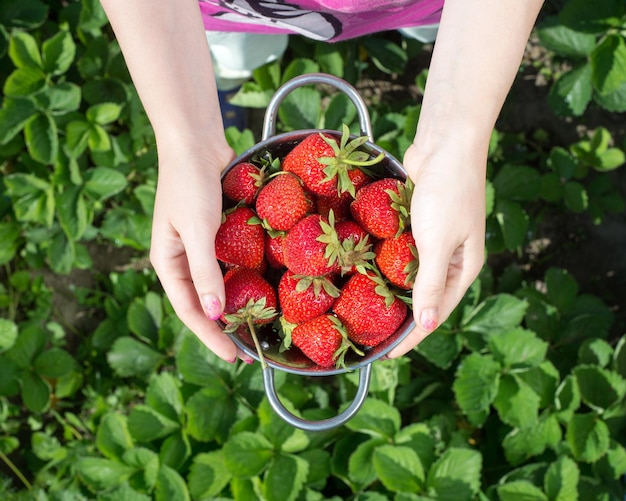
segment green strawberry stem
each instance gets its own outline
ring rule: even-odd
[[[257,336],[255,327],[253,319],[251,316],[247,316],[247,324],[252,338],[257,352],[262,369],[267,369],[267,363],[264,356]]]

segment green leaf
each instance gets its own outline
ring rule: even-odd
[[[574,414],[567,425],[566,432],[566,438],[571,450],[573,457],[578,461],[589,463],[595,462],[607,452],[610,442],[610,434],[607,425],[593,413],[586,413],[584,414]]]
[[[589,198],[584,185],[574,181],[570,181],[564,184],[564,200],[566,207],[576,213],[580,213],[587,209],[589,201]]]
[[[377,473],[374,467],[373,458],[374,453],[377,448],[387,443],[386,439],[377,437],[370,439],[358,444],[349,458],[348,467],[349,480],[362,488],[366,487],[378,479]]]
[[[22,234],[21,226],[13,221],[8,221],[6,222],[0,222],[0,265],[4,265],[13,260],[19,248]],[[2,335],[0,332],[0,352],[3,351],[3,346]]]
[[[359,411],[346,425],[350,429],[354,431],[371,435],[377,437],[386,437],[390,438],[394,436],[400,428],[401,424],[401,418],[398,409],[380,400],[373,398],[367,398]]]
[[[35,413],[39,413],[45,410],[49,405],[51,390],[49,384],[39,376],[31,372],[26,372],[22,374],[21,381],[21,397],[24,404],[28,410]]]
[[[503,484],[497,487],[497,492],[499,497],[499,501],[549,501],[549,498],[543,493],[541,489],[537,487],[530,482],[525,480],[519,480]]]
[[[578,167],[577,162],[567,150],[561,147],[556,147],[551,149],[549,157],[549,165],[556,173],[560,179],[568,180],[574,176]]]
[[[155,487],[160,467],[159,458],[155,452],[149,449],[142,447],[134,447],[123,452],[122,461],[123,463],[138,470],[143,470],[141,474],[144,486],[147,490],[151,490]],[[136,480],[140,479],[136,476],[134,476]]]
[[[217,439],[223,441],[228,435],[229,430],[236,418],[237,408],[236,402],[232,397],[230,388],[219,381],[207,381],[207,386],[193,394],[185,404],[186,426],[186,432],[198,441],[207,442]]]
[[[558,369],[549,361],[547,360],[532,368],[514,373],[516,377],[528,385],[540,398],[540,408],[551,406],[553,404],[556,390],[559,383],[560,375]]]
[[[12,35],[10,40],[8,54],[14,64],[17,68],[27,68],[39,70],[43,69],[43,64],[41,54],[37,45],[37,41],[30,33],[23,31],[15,31]]]
[[[3,90],[5,95],[9,97],[23,97],[35,94],[43,89],[46,83],[44,73],[39,69],[27,67],[15,69],[5,80]]]
[[[178,431],[168,436],[162,443],[159,453],[160,462],[178,471],[180,470],[192,454],[191,445],[188,437],[185,433]]]
[[[541,181],[541,177],[537,169],[531,167],[520,165],[506,164],[502,166],[493,179],[493,184],[497,198],[502,198],[510,200],[519,201],[536,200],[539,190]]]
[[[143,298],[135,298],[129,306],[127,314],[127,321],[129,330],[139,338],[152,345],[156,345],[158,341],[158,325],[148,309]]]
[[[215,379],[219,380],[223,379],[223,372],[231,368],[230,364],[225,362],[210,351],[194,334],[188,332],[183,335],[178,352],[176,354],[176,365],[181,375],[186,382],[200,386],[204,385]]]
[[[550,501],[568,501],[578,499],[578,484],[580,473],[578,466],[572,459],[566,456],[561,456],[549,466],[544,479],[544,489]]]
[[[263,488],[267,501],[294,501],[298,496],[306,482],[309,469],[307,461],[295,455],[281,453],[275,457],[270,466],[265,477]]]
[[[374,450],[373,461],[374,467],[383,485],[389,490],[393,492],[419,492],[423,489],[425,480],[425,473],[420,460],[415,451],[405,446],[383,445]]]
[[[272,445],[263,435],[245,431],[232,435],[224,445],[222,449],[226,466],[233,476],[241,478],[246,478],[253,477],[259,474],[267,468],[274,454]]]
[[[571,307],[575,299],[578,294],[579,288],[577,283],[573,276],[566,270],[558,268],[549,268],[545,275],[548,300],[561,311],[565,311]]]
[[[521,428],[530,427],[537,421],[540,401],[540,397],[526,384],[521,380],[510,374],[506,374],[501,377],[499,384],[498,393],[494,400],[493,404],[503,422],[512,426]]]
[[[595,89],[601,94],[608,94],[617,90],[626,82],[626,41],[622,35],[614,34],[608,34],[596,48],[591,55],[591,61],[592,81]]]
[[[561,23],[557,17],[553,16],[546,19],[542,22],[536,31],[537,35],[542,46],[550,50],[562,55],[574,58],[585,58],[590,55],[596,45],[596,39],[595,35],[574,30]]]
[[[518,203],[503,199],[497,199],[494,213],[502,233],[506,247],[510,250],[516,250],[525,242],[529,225],[529,220],[528,216],[524,210]]]
[[[222,450],[205,453],[199,453],[194,456],[188,477],[188,485],[190,493],[193,499],[205,499],[216,498],[228,484],[231,478],[231,474],[226,467]]]
[[[110,124],[118,119],[121,113],[122,108],[121,104],[108,102],[110,103],[102,103],[93,105],[87,109],[86,116],[87,120],[93,124],[104,125]]]
[[[607,367],[613,358],[614,351],[611,345],[606,340],[595,338],[584,340],[579,348],[578,353],[578,360],[580,364],[587,364],[596,365],[602,368]]]
[[[33,363],[33,368],[39,375],[50,378],[59,378],[73,371],[77,366],[76,362],[72,356],[66,351],[60,348],[51,347],[37,356]]]
[[[582,400],[593,409],[600,411],[604,410],[608,408],[619,400],[623,398],[626,393],[626,380],[617,374],[605,369],[592,365],[582,365],[575,367],[572,371],[577,380],[581,395]]]
[[[80,120],[76,120],[68,123],[66,127],[66,141],[64,147],[65,151],[70,157],[77,158],[84,152],[88,145],[89,140],[90,126],[88,122]]]
[[[597,475],[606,480],[610,481],[618,479],[626,474],[626,448],[615,440],[611,439],[609,448],[607,452],[594,466]]]
[[[441,369],[445,369],[449,368],[461,352],[462,348],[462,339],[458,334],[444,332],[439,330],[434,332],[424,339],[417,347],[417,351],[429,361]]]
[[[560,419],[564,422],[568,422],[579,407],[581,402],[580,390],[578,386],[576,378],[570,374],[565,377],[555,393],[555,406],[559,414]]]
[[[436,499],[443,501],[472,501],[480,489],[482,465],[482,457],[479,452],[469,449],[452,447],[447,449],[433,465],[428,473],[427,482],[428,491],[433,490],[436,494]]]
[[[322,98],[319,91],[306,87],[301,87],[296,89],[285,98],[279,109],[278,115],[282,123],[290,129],[296,130],[317,128],[321,116]]]
[[[57,215],[60,224],[69,239],[76,241],[82,238],[92,219],[83,194],[82,187],[69,185],[57,195],[56,199]]]
[[[569,0],[560,11],[559,16],[560,21],[567,26],[575,30],[590,33],[604,33],[610,27],[620,27],[625,10],[624,3],[620,0],[596,0],[593,4],[585,0]]]
[[[107,359],[110,365],[118,376],[125,377],[135,376],[144,377],[155,371],[157,367],[163,360],[164,356],[147,345],[127,336],[116,339],[111,350],[107,355]]]
[[[56,161],[59,145],[58,132],[56,123],[50,115],[42,113],[31,118],[25,125],[24,131],[27,149],[33,159],[43,164],[52,164]]]
[[[4,318],[0,318],[0,352],[6,351],[13,347],[17,339],[18,335],[18,329],[17,325],[14,321]]]
[[[127,481],[134,472],[135,469],[119,462],[108,459],[93,457],[81,457],[74,465],[79,477],[87,486],[91,490],[95,492],[111,488],[119,485]]]
[[[126,416],[113,412],[109,412],[102,417],[96,436],[96,445],[101,453],[109,459],[116,460],[120,460],[126,451],[133,447],[133,441],[128,428]]]
[[[58,31],[55,35],[44,41],[42,45],[43,65],[45,70],[48,74],[56,76],[63,74],[68,71],[72,64],[76,53],[76,46],[70,33],[66,31]]]
[[[471,353],[462,360],[456,372],[453,388],[457,402],[463,412],[467,414],[472,413],[486,411],[497,395],[501,370],[501,366],[489,355],[482,355],[478,353]]]
[[[619,339],[615,348],[613,360],[613,368],[618,374],[624,378],[626,378],[626,334]]]
[[[190,501],[189,491],[184,480],[177,471],[165,465],[161,465],[158,474],[155,490],[155,501]]]
[[[150,442],[168,436],[180,428],[180,424],[159,413],[147,405],[140,404],[133,407],[130,411],[128,417],[128,428],[131,435],[136,442]]]
[[[408,57],[405,50],[395,43],[385,38],[378,36],[368,36],[361,39],[361,43],[377,68],[386,73],[390,74],[399,73],[403,73],[407,63]]]
[[[502,444],[506,458],[511,464],[516,465],[521,463],[534,456],[539,456],[548,448],[554,448],[559,444],[562,438],[562,432],[561,427],[556,416],[552,414],[546,416],[542,415],[538,422],[530,427],[524,428],[515,428],[504,437]]]
[[[180,381],[171,373],[167,372],[163,372],[151,376],[146,394],[146,404],[156,411],[172,420],[178,420],[183,411],[183,399],[180,389]]]
[[[481,333],[489,335],[501,332],[515,328],[519,325],[524,317],[528,305],[527,301],[518,298],[512,295],[502,293],[489,297],[464,317],[462,323],[464,330]]]
[[[128,182],[124,174],[118,170],[106,167],[96,167],[86,172],[85,192],[90,196],[97,200],[103,201],[123,191],[127,187]]]
[[[151,501],[152,497],[141,493],[136,490],[127,483],[121,485],[98,496],[98,501]]]
[[[592,74],[592,70],[591,65],[587,63],[573,69],[561,76],[550,89],[548,96],[548,102],[553,111],[558,115],[563,116],[581,116],[587,107],[593,95]]]
[[[7,356],[14,361],[17,366],[21,369],[29,369],[33,360],[43,349],[47,340],[45,332],[38,326],[34,327],[30,326],[27,328],[22,328],[11,349],[7,352]]]
[[[81,99],[81,87],[75,84],[68,82],[62,82],[48,87],[46,94],[49,101],[48,106],[48,111],[52,114],[64,114],[69,112],[79,110]]]
[[[5,97],[3,106],[0,110],[0,144],[5,144],[15,137],[23,129],[25,124],[31,119],[36,112],[35,106],[31,99],[19,97],[13,98]]]
[[[276,449],[286,453],[294,453],[303,451],[309,446],[310,442],[309,436],[302,430],[296,429],[288,423],[281,419],[277,419],[277,415],[269,403],[268,399],[263,399],[259,405],[257,410],[257,414],[260,424],[259,430],[273,445]],[[294,409],[288,409],[296,415],[299,415],[298,411]]]
[[[593,96],[594,101],[606,110],[615,113],[622,113],[626,112],[626,81],[617,89],[611,93],[601,94],[595,93]]]
[[[91,151],[97,153],[108,152],[111,148],[111,139],[106,130],[100,125],[96,123],[91,123],[89,129],[88,146]]]
[[[69,274],[73,267],[76,257],[76,246],[73,240],[69,240],[63,232],[57,232],[54,236],[50,245],[47,250],[47,257],[49,265],[54,272],[60,274]]]
[[[505,366],[510,368],[529,367],[533,367],[541,363],[545,358],[549,344],[538,338],[534,332],[522,328],[518,328],[492,335],[488,339],[489,344],[494,354],[495,358]]]

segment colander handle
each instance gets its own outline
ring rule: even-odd
[[[305,85],[314,84],[327,84],[332,86],[343,92],[352,102],[358,111],[361,134],[366,135],[371,142],[373,142],[373,133],[367,105],[354,87],[345,81],[337,77],[328,74],[320,73],[311,73],[295,77],[284,84],[274,93],[267,107],[264,119],[262,135],[262,141],[276,134],[276,124],[278,111],[278,107],[286,96],[295,89]]]
[[[350,405],[342,412],[334,417],[318,421],[307,420],[296,416],[284,407],[277,394],[274,382],[274,369],[268,366],[263,371],[263,377],[266,395],[271,406],[278,415],[285,421],[292,426],[306,431],[317,432],[327,431],[342,425],[351,419],[359,410],[366,398],[368,393],[372,368],[372,364],[368,364],[360,368],[359,377],[359,384],[354,398]]]

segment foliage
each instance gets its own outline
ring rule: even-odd
[[[514,260],[498,274],[488,264],[447,322],[404,358],[375,362],[369,397],[356,417],[342,428],[318,434],[294,429],[276,417],[266,399],[259,365],[229,364],[212,355],[176,317],[152,270],[139,263],[101,274],[92,269],[92,251],[98,246],[129,250],[140,259],[146,255],[156,176],[154,138],[97,1],[7,0],[0,7],[0,59],[3,93],[0,115],[0,275],[0,498],[10,500],[191,500],[220,499],[408,501],[429,500],[623,500],[626,465],[626,337],[615,336],[613,314],[601,297],[585,293],[569,272],[550,265],[541,276],[530,276]],[[539,234],[541,220],[583,213],[600,225],[607,214],[624,210],[623,197],[611,181],[611,172],[624,164],[624,152],[607,129],[602,128],[570,145],[554,145],[545,134],[506,134],[494,130],[489,154],[487,202],[488,256],[522,255],[530,240]],[[363,76],[401,73],[422,46],[391,36],[378,36],[331,46],[293,39],[286,61],[261,67],[238,95],[239,103],[262,108],[281,83],[302,72],[324,71],[357,83]],[[619,3],[606,0],[585,11],[585,2],[570,0],[561,14],[538,31],[549,49],[585,43],[586,64],[595,67],[594,99],[604,106],[620,78],[619,67],[602,76],[609,48],[620,53]],[[278,394],[293,413],[313,420],[331,416],[352,400],[359,380],[355,373],[320,380],[279,372],[275,380]],[[344,95],[319,88],[301,88],[286,98],[279,111],[283,130],[357,124],[355,111]],[[373,101],[370,109],[376,142],[399,159],[413,139],[420,106],[414,102]],[[69,294],[90,322],[71,325],[58,312],[58,295],[44,278],[56,273],[73,280],[78,272],[91,274],[90,286],[72,286]],[[228,130],[228,140],[240,152],[255,142],[251,131]],[[577,57],[583,53],[561,48],[564,57]],[[423,89],[425,70],[416,79],[416,87]],[[572,99],[581,114],[586,106]]]

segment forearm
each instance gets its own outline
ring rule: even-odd
[[[156,134],[158,144],[162,146],[174,141],[179,147],[199,148],[203,144],[215,143],[221,147],[225,143],[211,59],[198,6],[197,0],[101,0],[121,48],[133,81]]]
[[[544,0],[446,0],[429,72],[415,143],[423,150],[436,148],[453,135],[459,141],[480,141],[479,147],[486,149],[491,132],[518,70],[525,46],[542,4]]]

